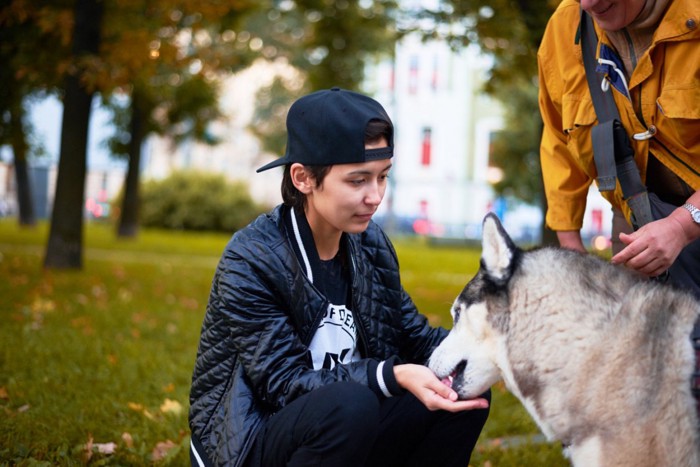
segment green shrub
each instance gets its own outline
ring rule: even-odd
[[[255,203],[249,195],[247,184],[240,182],[228,182],[222,175],[199,172],[176,172],[162,180],[151,180],[144,183],[141,194],[140,220],[143,227],[152,227],[183,230],[232,232],[238,230],[246,225],[259,214],[267,209]]]

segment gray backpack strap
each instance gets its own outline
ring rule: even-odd
[[[646,186],[642,183],[638,167],[634,158],[634,152],[632,148],[627,134],[621,124],[615,120],[614,138],[616,166],[616,171],[623,195],[632,213],[631,220],[635,230],[648,223],[654,220],[652,213],[647,191]]]
[[[580,36],[584,66],[592,100],[599,124],[592,128],[592,139],[594,154],[594,159],[598,173],[597,182],[600,191],[611,191],[615,189],[617,177],[614,150],[614,122],[619,119],[619,113],[611,94],[603,93],[601,86],[604,75],[596,71],[596,54],[598,41],[591,18],[585,11],[581,10]]]
[[[632,212],[632,220],[635,230],[653,220],[649,203],[646,187],[642,182],[628,135],[621,123],[619,113],[612,95],[612,91],[604,92],[600,86],[604,75],[596,71],[596,52],[598,41],[592,19],[585,11],[581,10],[580,37],[585,72],[594,108],[599,122],[592,130],[592,142],[595,162],[598,175],[596,180],[600,191],[613,191],[618,180],[624,197]]]
[[[614,154],[611,149],[614,145],[613,130],[614,120],[608,120],[608,121],[600,123],[592,128],[592,139],[594,156],[597,172],[597,183],[599,191],[613,191],[616,187],[617,174]]]

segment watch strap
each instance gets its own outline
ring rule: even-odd
[[[699,223],[700,223],[700,209],[697,207],[689,203],[685,203],[682,207],[688,211],[689,211],[694,222]]]

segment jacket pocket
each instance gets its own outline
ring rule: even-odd
[[[674,145],[691,154],[696,154],[700,152],[700,99],[700,83],[693,83],[683,86],[665,87],[657,100],[657,107],[660,113],[657,125],[661,133],[659,136],[666,140],[670,139]]]
[[[592,101],[589,96],[583,97],[572,95],[564,95],[562,102],[562,119],[563,131],[572,137],[580,127],[591,127],[596,121],[596,116]]]
[[[590,95],[584,97],[573,95],[564,95],[562,102],[562,124],[564,133],[568,136],[567,145],[571,154],[581,161],[582,167],[586,170],[592,162],[593,156],[592,152],[591,131],[593,126],[597,123],[597,119]]]

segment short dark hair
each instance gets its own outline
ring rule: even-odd
[[[294,185],[291,177],[290,164],[285,166],[281,186],[281,193],[284,204],[299,209],[304,209],[306,205],[306,196],[297,189]],[[392,141],[393,131],[393,126],[387,121],[377,119],[373,119],[368,122],[365,131],[364,140],[365,144],[370,144],[378,141],[383,138],[387,141]],[[317,187],[321,186],[325,177],[331,169],[332,165],[307,165],[305,169],[309,170],[311,176],[315,181]]]

